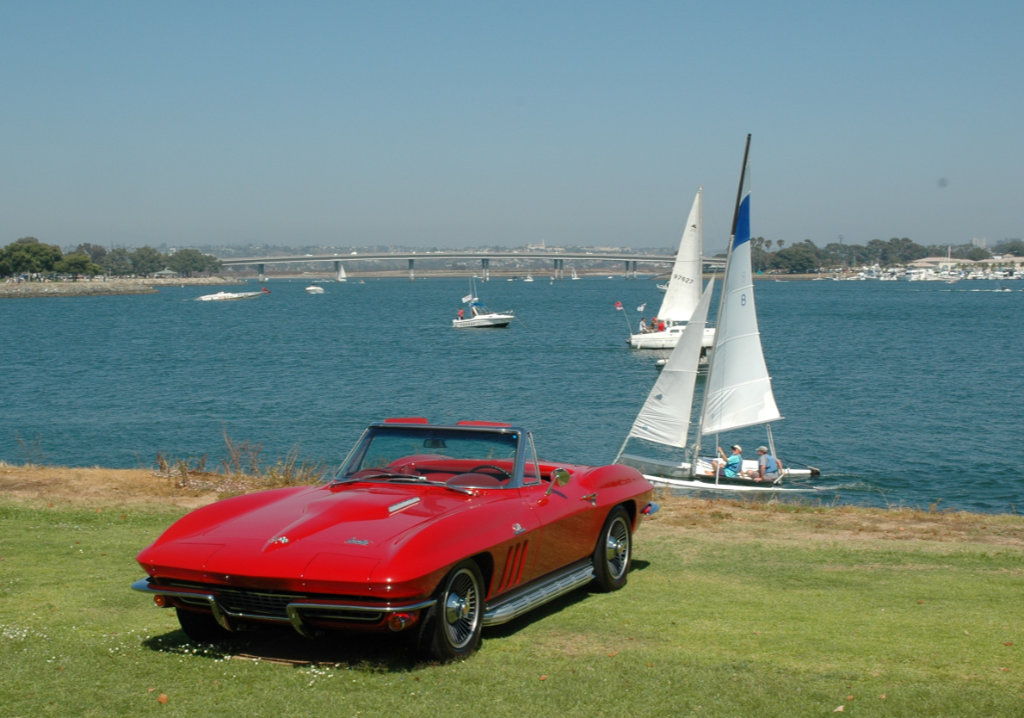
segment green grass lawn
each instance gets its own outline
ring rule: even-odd
[[[1001,517],[1014,540],[982,527],[962,539],[850,528],[859,521],[876,522],[879,514],[839,508],[798,512],[767,506],[707,512],[690,521],[687,507],[661,514],[637,534],[634,568],[624,589],[611,595],[578,592],[504,627],[486,630],[481,650],[467,661],[446,665],[418,664],[403,641],[345,635],[310,643],[287,632],[251,635],[221,647],[191,645],[177,627],[175,616],[128,587],[143,574],[133,559],[181,510],[40,508],[0,502],[0,716],[426,716],[809,716],[835,713],[865,716],[1020,716],[1024,708],[1024,518]]]

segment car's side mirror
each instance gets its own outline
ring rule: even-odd
[[[550,474],[551,483],[550,484],[547,493],[551,493],[556,485],[560,487],[563,487],[569,483],[571,476],[570,472],[564,468],[560,467],[552,470]]]

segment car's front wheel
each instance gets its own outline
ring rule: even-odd
[[[190,640],[201,643],[211,643],[223,641],[230,637],[231,633],[220,626],[211,614],[176,608],[177,618],[183,631]]]
[[[631,563],[632,543],[632,526],[628,512],[620,506],[612,510],[604,523],[593,554],[593,559],[596,587],[602,591],[613,591],[625,586]]]
[[[420,638],[420,650],[427,658],[442,661],[464,658],[474,652],[480,643],[485,605],[482,574],[474,561],[466,560],[455,566],[441,583],[435,596],[436,602],[421,629]]]

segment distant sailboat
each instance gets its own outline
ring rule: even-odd
[[[688,324],[627,435],[616,459],[639,467],[651,481],[680,487],[740,491],[813,491],[811,486],[790,485],[789,478],[817,476],[818,469],[785,469],[778,482],[758,482],[742,477],[723,479],[713,476],[712,459],[700,457],[701,437],[758,425],[766,425],[771,456],[776,455],[770,422],[781,420],[764,359],[756,315],[751,268],[749,192],[745,188],[748,135],[732,237],[727,259],[713,348],[710,357],[701,411],[692,447],[688,442],[697,378],[697,368],[714,281],[708,283]],[[640,439],[669,448],[687,450],[690,461],[684,462],[667,461],[624,453],[631,439]],[[756,468],[756,461],[747,460],[743,466],[744,471]]]
[[[629,336],[630,347],[641,349],[670,349],[676,346],[701,297],[702,261],[702,187],[696,193],[680,243],[663,300],[656,316],[657,324],[651,331],[643,331]],[[705,347],[710,347],[713,341],[714,329],[706,328],[702,342]]]

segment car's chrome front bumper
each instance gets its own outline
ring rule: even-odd
[[[256,621],[289,624],[299,633],[308,637],[316,633],[310,623],[317,620],[369,625],[383,622],[390,615],[402,613],[415,614],[434,605],[437,601],[430,599],[408,603],[362,604],[268,592],[241,590],[231,587],[218,588],[214,590],[205,587],[158,583],[147,577],[132,584],[132,589],[154,595],[176,599],[182,605],[208,609],[219,625],[229,631],[236,630],[238,621]]]

